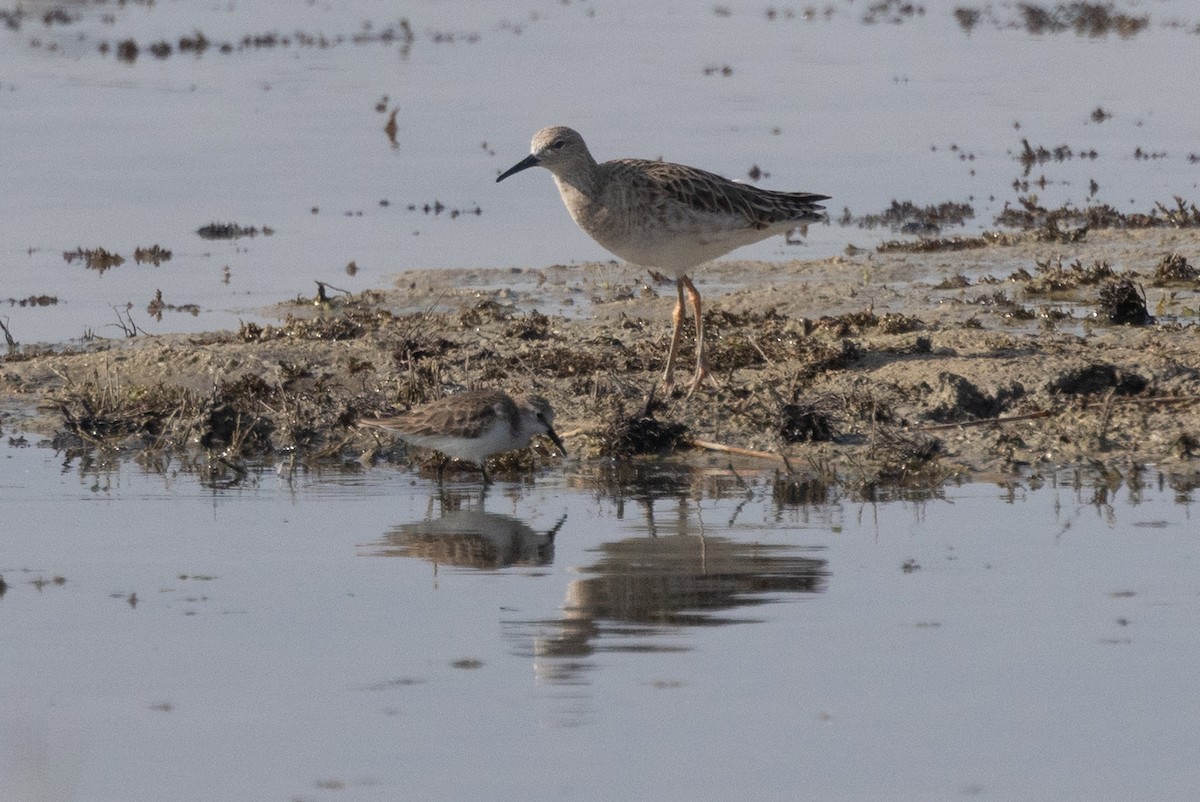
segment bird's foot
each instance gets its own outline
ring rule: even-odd
[[[706,379],[712,381],[715,388],[715,381],[711,376],[706,366],[698,366],[693,377],[688,383],[686,389],[686,396],[691,398],[704,383]]]

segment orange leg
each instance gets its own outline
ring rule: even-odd
[[[709,375],[702,314],[700,294],[688,276],[684,276],[679,279],[681,288],[686,287],[691,304],[695,320],[697,345],[696,346],[697,357],[695,374],[688,386],[688,396],[694,394]],[[682,288],[679,302],[682,303]]]
[[[674,385],[672,376],[682,334],[682,326],[685,315],[684,288],[683,279],[678,279],[677,284],[678,299],[672,316],[673,322],[673,330],[663,380],[663,395],[669,398]]]

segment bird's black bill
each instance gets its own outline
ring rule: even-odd
[[[532,154],[527,157],[497,177],[496,182],[499,182],[514,174],[539,164],[539,159]]]
[[[564,457],[567,457],[567,451],[561,439],[552,427],[547,427],[546,433]]]

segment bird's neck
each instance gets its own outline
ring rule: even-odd
[[[555,173],[554,177],[559,190],[565,200],[569,196],[592,199],[597,196],[599,189],[596,178],[596,173],[594,169],[577,169],[567,173],[561,174]]]

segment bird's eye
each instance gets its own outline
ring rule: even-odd
[[[557,139],[551,144],[551,148],[555,150],[561,150],[565,145],[565,140],[561,139]]]

